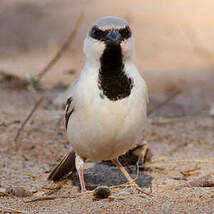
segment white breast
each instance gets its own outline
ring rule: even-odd
[[[82,73],[79,80],[76,85],[73,93],[74,107],[74,111],[69,120],[67,131],[69,141],[72,147],[79,156],[97,161],[113,159],[126,152],[137,144],[142,137],[142,131],[146,116],[146,109],[147,89],[144,81],[133,64],[129,64],[126,69],[128,74],[134,81],[134,86],[129,97],[116,101],[111,101],[106,98],[102,99],[99,94],[100,92],[97,85],[97,72],[92,72],[88,75],[89,72]]]

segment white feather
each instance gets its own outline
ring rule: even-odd
[[[145,82],[139,73],[131,59],[134,51],[134,38],[132,37],[126,41],[121,42],[123,56],[124,70],[127,75],[134,81],[134,85],[129,96],[120,100],[112,101],[107,98],[102,99],[100,96],[100,91],[98,87],[98,77],[100,65],[100,57],[104,51],[105,45],[104,43],[93,39],[88,36],[85,40],[84,45],[84,49],[87,59],[84,67],[77,82],[69,90],[69,96],[71,96],[74,104],[74,110],[68,122],[67,133],[70,144],[77,154],[82,157],[97,161],[106,160],[111,160],[126,152],[139,144],[143,137],[143,130],[146,118],[147,88]]]

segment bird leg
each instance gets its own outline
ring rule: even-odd
[[[81,187],[81,192],[85,192],[86,190],[84,179],[84,159],[79,156],[76,154],[75,163],[79,178]]]
[[[147,193],[142,190],[138,185],[138,184],[135,183],[134,178],[133,180],[129,174],[121,164],[118,159],[113,159],[112,161],[120,170],[124,175],[130,184],[132,188],[136,189],[137,190],[142,193],[146,194],[147,195],[151,195]]]
[[[131,183],[134,182],[134,181],[129,174],[121,164],[118,159],[113,159],[112,161],[120,170],[124,175],[128,181],[129,182]]]

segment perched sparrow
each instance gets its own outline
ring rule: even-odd
[[[84,42],[84,52],[86,56],[86,61],[78,80],[74,83],[70,89],[70,96],[67,101],[65,116],[65,122],[68,139],[73,150],[68,153],[55,169],[48,175],[50,180],[56,181],[73,169],[74,161],[79,177],[82,191],[86,190],[84,181],[83,170],[84,161],[87,159],[95,161],[111,160],[122,172],[129,182],[133,182],[133,180],[117,159],[119,156],[139,145],[142,139],[144,123],[146,119],[147,89],[145,82],[139,73],[132,60],[132,56],[134,51],[134,39],[130,28],[127,22],[121,18],[111,17],[106,17],[100,19],[92,25]]]

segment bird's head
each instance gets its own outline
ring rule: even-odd
[[[134,38],[133,38],[131,30],[127,22],[123,19],[115,17],[104,17],[95,22],[90,29],[88,34],[84,42],[84,53],[86,54],[87,58],[92,59],[99,60],[102,55],[104,52],[105,48],[115,46],[120,46],[123,58],[123,60],[129,59],[133,55],[134,49]]]

